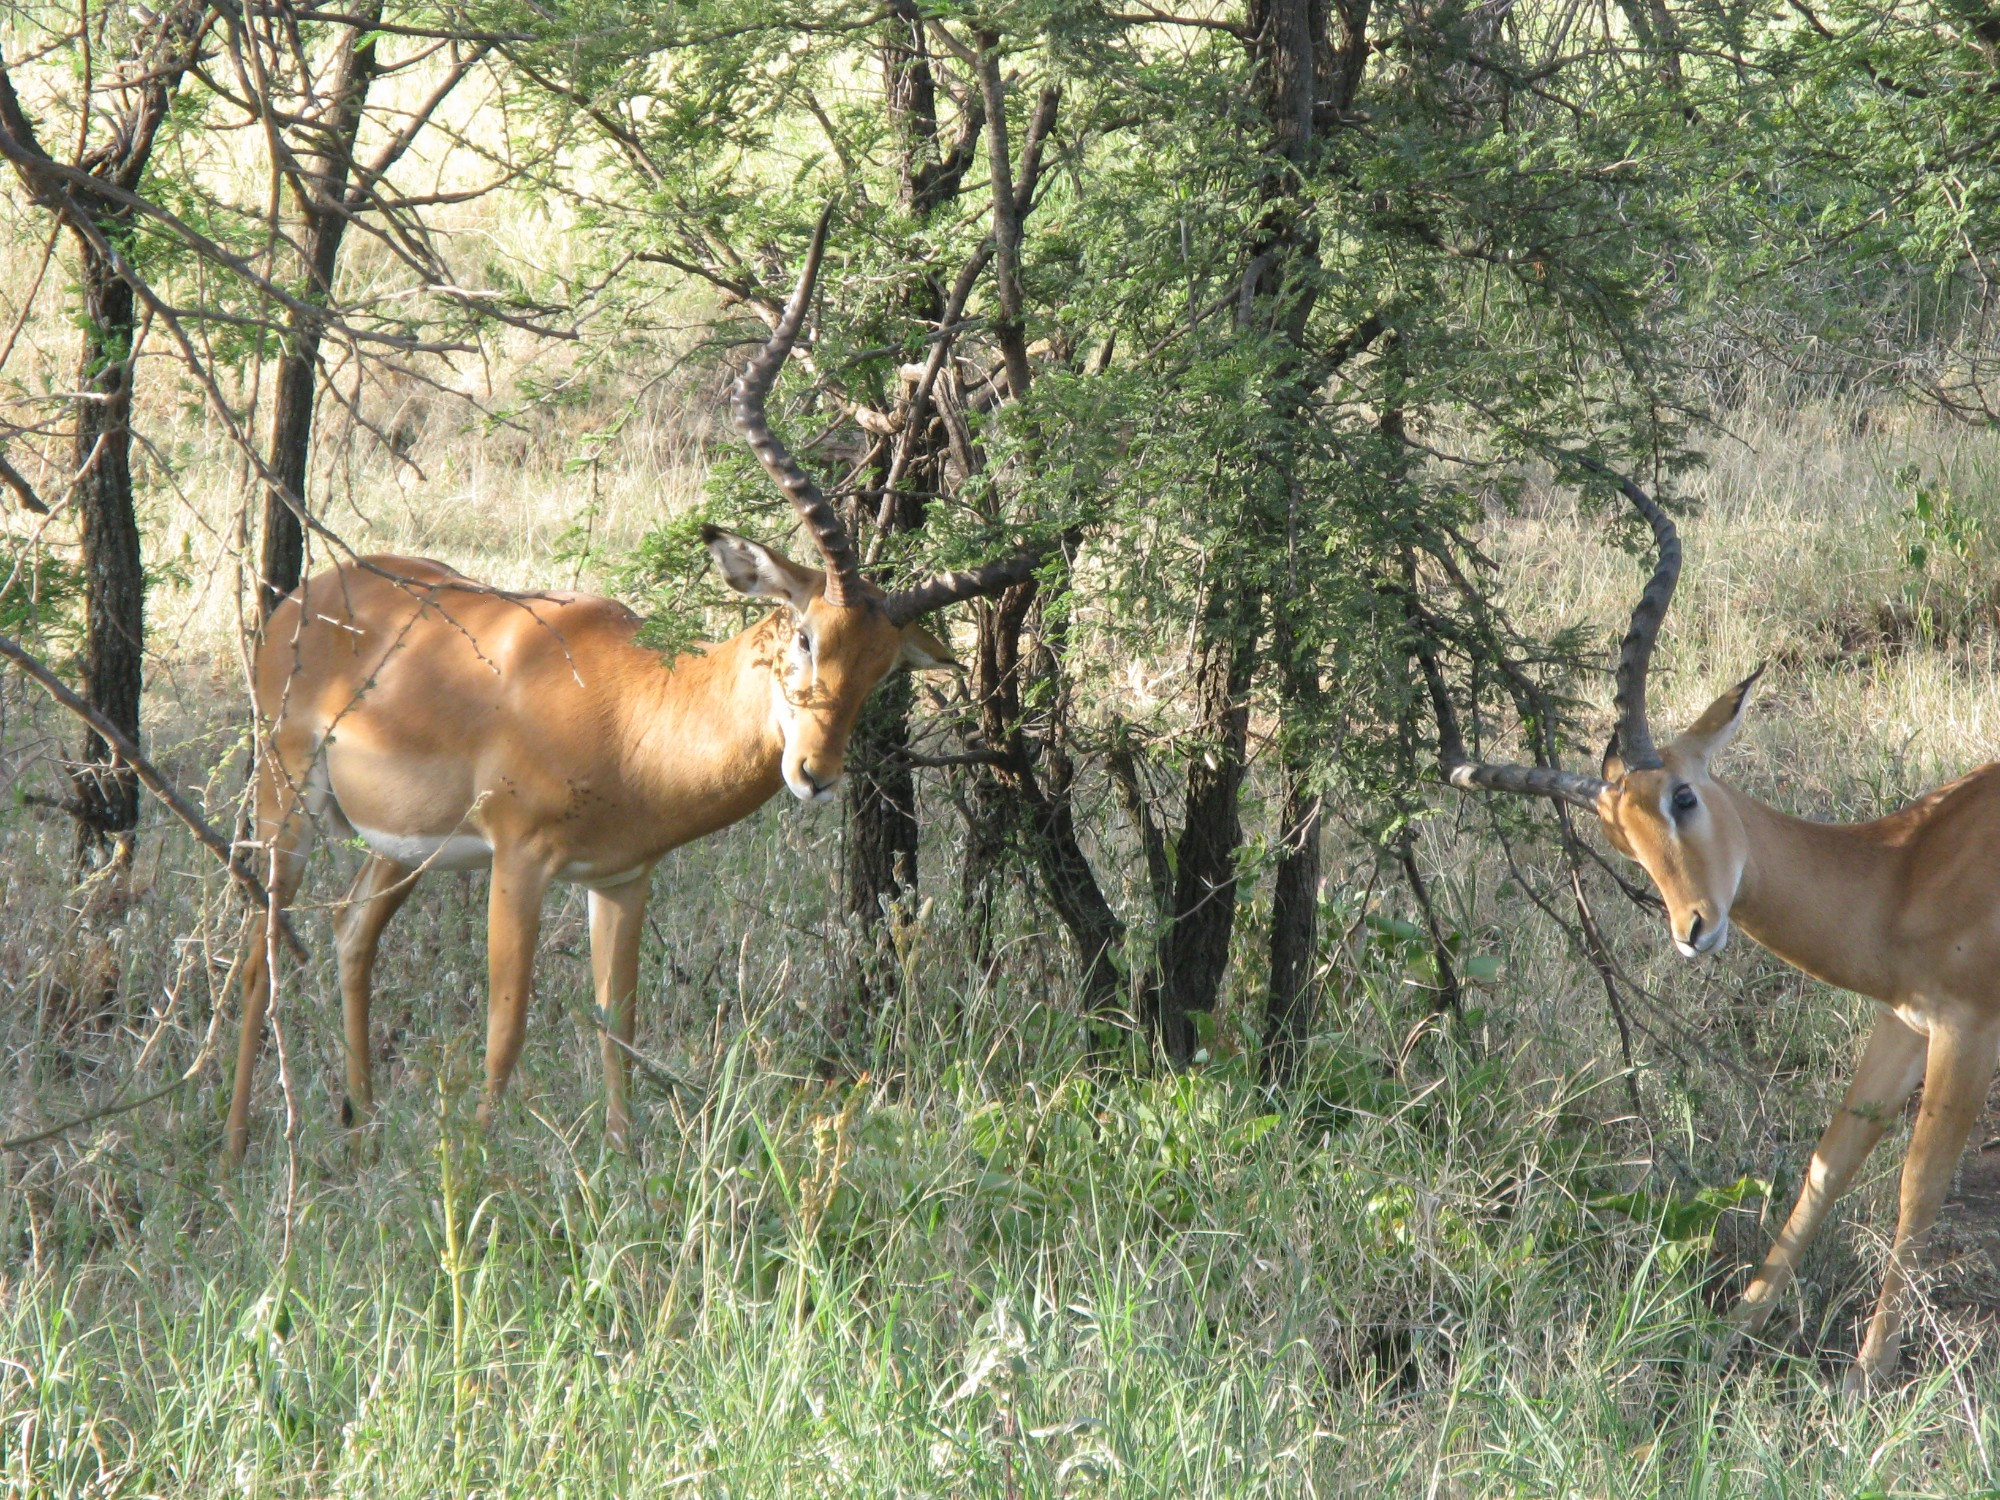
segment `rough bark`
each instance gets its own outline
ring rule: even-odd
[[[879,920],[885,904],[915,885],[918,828],[913,777],[905,754],[913,693],[910,675],[897,672],[883,683],[857,723],[849,748],[850,763],[858,763],[862,770],[850,774],[850,811],[847,856],[847,910],[866,921]]]
[[[1024,637],[1037,608],[1038,585],[1032,581],[1013,587],[977,613],[978,637],[971,684],[984,742],[996,754],[994,768],[975,777],[968,812],[967,905],[976,915],[989,912],[1001,857],[1010,847],[1020,852],[1076,949],[1082,1004],[1093,1015],[1116,1011],[1125,999],[1118,958],[1124,946],[1125,926],[1106,898],[1077,833],[1065,744],[1066,705],[1061,651],[1044,636],[1042,650],[1024,652]],[[993,232],[994,338],[1001,349],[1010,399],[1024,398],[1033,379],[1024,314],[1022,226],[1033,207],[1046,144],[1057,120],[1062,95],[1055,85],[1042,88],[1026,127],[1017,164],[1008,135],[1008,91],[996,36],[981,34],[977,54],[960,54],[976,76],[986,129]],[[1031,740],[1023,712],[1025,680],[1036,675],[1049,685],[1041,731]],[[978,468],[978,452],[961,437],[952,451],[969,475]]]
[[[1128,732],[1120,736],[1106,755],[1106,767],[1122,808],[1143,852],[1154,921],[1163,921],[1173,905],[1173,870],[1165,836],[1152,812],[1141,777],[1138,753]]]
[[[913,683],[900,672],[884,682],[862,711],[849,744],[844,910],[866,930],[880,926],[890,905],[917,885],[920,832],[914,775],[908,759]],[[976,145],[980,119],[968,115],[949,148],[941,141],[936,86],[921,17],[911,10],[890,15],[878,40],[887,109],[898,144],[896,156],[901,205],[921,223],[956,195]],[[876,490],[887,491],[871,508],[883,536],[907,535],[923,526],[930,496],[941,486],[948,439],[933,412],[904,409],[905,426],[894,462],[885,461],[876,472]],[[944,307],[937,287],[926,278],[909,282],[901,298],[906,315],[916,324],[936,323]],[[836,1033],[847,1032],[874,1003],[865,978],[859,982],[852,1004],[833,1020]]]
[[[1265,1082],[1284,1089],[1296,1080],[1317,1011],[1318,888],[1320,879],[1322,802],[1315,774],[1312,734],[1321,685],[1317,662],[1301,650],[1282,602],[1274,604],[1273,648],[1281,676],[1279,859],[1275,875],[1268,947],[1268,976],[1261,1070]]]
[[[1269,947],[1269,975],[1261,1065],[1265,1082],[1284,1089],[1295,1082],[1318,1010],[1317,959],[1322,803],[1305,767],[1286,763],[1280,827],[1284,845],[1274,884]]]
[[[1311,160],[1319,118],[1344,109],[1352,97],[1346,74],[1360,65],[1328,40],[1331,12],[1324,0],[1251,0],[1246,33],[1257,76],[1258,102],[1269,133],[1266,166],[1258,191],[1263,208],[1247,240],[1238,333],[1243,338],[1277,338],[1281,351],[1270,386],[1275,436],[1261,454],[1241,496],[1242,524],[1252,543],[1282,536],[1283,506],[1272,502],[1295,487],[1296,453],[1284,435],[1301,411],[1313,378],[1303,345],[1316,294],[1317,236],[1299,214],[1299,174]],[[1243,776],[1249,690],[1263,602],[1263,584],[1249,567],[1223,568],[1196,642],[1196,704],[1199,732],[1190,745],[1183,828],[1177,846],[1176,884],[1154,1010],[1162,1050],[1175,1063],[1186,1061],[1193,1049],[1192,1013],[1214,1009],[1226,969],[1236,907],[1236,854],[1242,840],[1238,804]],[[1345,25],[1365,34],[1365,6],[1339,12]],[[1338,92],[1331,100],[1320,99],[1322,82]]]
[[[1231,584],[1222,589],[1208,613],[1205,645],[1195,672],[1194,697],[1201,733],[1189,761],[1182,831],[1177,842],[1173,910],[1162,953],[1162,974],[1156,1013],[1161,1045],[1171,1061],[1185,1064],[1194,1051],[1193,1012],[1213,1010],[1227,966],[1237,904],[1237,853],[1242,841],[1239,801],[1245,766],[1250,678],[1255,665],[1260,599],[1254,587]]]
[[[70,505],[78,520],[85,589],[84,647],[81,667],[86,701],[131,741],[138,744],[144,644],[144,575],[131,469],[132,356],[136,325],[133,289],[89,240],[83,242],[80,268],[84,337],[79,367]],[[138,818],[138,784],[133,772],[94,728],[87,728],[72,774],[72,811],[75,823],[74,860],[79,871],[125,856]]]
[[[911,712],[915,694],[910,674],[898,670],[884,681],[864,706],[849,742],[844,909],[867,929],[884,922],[888,908],[906,891],[916,889],[920,829],[917,815],[915,778],[908,756]],[[889,535],[915,530],[923,524],[926,497],[913,487],[894,499],[879,515]],[[921,485],[934,482],[935,461],[923,464],[914,482]],[[864,1007],[870,1002],[864,983],[859,1000]]]
[[[132,209],[92,184],[128,195],[140,185],[177,89],[195,54],[204,9],[192,2],[135,16],[141,25],[100,95],[84,102],[108,127],[72,164],[92,185],[65,174],[47,153],[0,59],[0,125],[7,157],[32,201],[52,211],[78,245],[82,343],[78,365],[70,504],[78,519],[85,597],[85,637],[82,666],[86,702],[133,744],[138,744],[144,646],[144,574],[131,468],[133,362],[138,330],[135,274],[123,258],[132,223]],[[94,728],[87,730],[71,773],[76,865],[80,874],[108,859],[123,860],[138,820],[138,785],[132,770]]]
[[[980,707],[982,739],[997,752],[998,765],[974,790],[972,845],[990,862],[967,876],[983,883],[970,892],[976,905],[991,902],[986,884],[997,874],[997,855],[1012,843],[1025,857],[1043,894],[1075,944],[1083,1005],[1092,1015],[1117,1011],[1124,997],[1117,959],[1124,946],[1125,926],[1108,902],[1080,842],[1058,733],[1044,737],[1041,748],[1057,760],[1047,777],[1038,774],[1022,720],[1023,674],[1034,665],[1022,651],[1023,636],[1035,603],[1037,585],[1031,582],[1006,591],[991,609],[982,610],[971,690]],[[1044,670],[1055,667],[1052,656],[1043,655]]]
[[[914,688],[910,674],[897,670],[882,683],[861,710],[848,746],[847,831],[844,865],[844,912],[866,932],[879,931],[897,900],[917,887],[920,828],[917,814],[915,777],[908,758]],[[835,1036],[848,1037],[874,1012],[876,1000],[867,974],[857,976],[850,995],[829,1020]],[[923,497],[911,490],[880,513],[890,534],[915,529],[923,522]]]

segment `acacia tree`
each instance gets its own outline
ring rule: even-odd
[[[972,907],[1000,871],[1019,869],[1070,935],[1085,1005],[1146,1009],[1170,1058],[1185,1058],[1228,976],[1245,876],[1262,873],[1244,836],[1252,708],[1275,709],[1282,785],[1263,846],[1277,851],[1268,1026],[1276,1075],[1303,1043],[1316,949],[1317,807],[1331,785],[1400,866],[1431,927],[1448,1004],[1452,947],[1408,838],[1428,760],[1420,661],[1436,663],[1476,726],[1557,725],[1576,642],[1524,640],[1506,624],[1473,533],[1486,508],[1509,502],[1524,459],[1565,443],[1672,459],[1679,378],[1653,334],[1671,308],[1663,266],[1688,234],[1673,187],[1687,114],[1611,20],[1587,38],[1532,7],[1332,6],[1276,0],[1192,17],[1056,3],[1024,9],[869,8],[799,0],[738,7],[551,24],[510,54],[564,125],[587,120],[624,176],[586,206],[623,243],[770,319],[784,278],[782,253],[827,196],[847,203],[814,337],[793,389],[818,408],[827,486],[854,506],[879,564],[921,554],[929,567],[992,551],[1002,534],[1046,549],[1037,577],[978,609],[969,715],[914,731],[910,763],[943,765],[966,813]],[[1134,710],[1104,668],[1136,659],[1185,686],[1166,703]],[[1134,902],[1101,873],[1131,839],[1147,872]],[[1116,787],[1127,830],[1099,818],[1098,777]],[[1428,440],[1446,422],[1470,435],[1451,452]],[[711,504],[739,495],[726,464]]]
[[[749,12],[693,9],[637,19],[613,39],[553,34],[544,48],[510,47],[509,55],[569,127],[587,120],[625,170],[643,218],[604,198],[586,203],[652,260],[699,278],[768,321],[775,316],[786,267],[767,251],[777,224],[802,225],[828,196],[852,205],[835,243],[846,263],[823,277],[822,314],[798,365],[849,435],[827,434],[821,450],[840,454],[828,488],[846,502],[869,562],[890,573],[920,556],[928,568],[993,551],[997,532],[1028,541],[1051,538],[1012,513],[1005,490],[992,482],[980,429],[1021,398],[1034,378],[1023,305],[1022,226],[1033,217],[1061,106],[1057,87],[1006,76],[1009,68],[1047,69],[1046,49],[974,27],[964,33],[910,6],[813,12],[778,5]],[[893,683],[873,707],[854,745],[846,908],[863,921],[880,921],[885,899],[915,880],[916,828],[911,766],[938,760],[991,772],[971,794],[979,849],[996,849],[1020,829],[1084,951],[1088,987],[1106,1003],[1118,994],[1112,954],[1122,931],[1081,852],[1060,774],[1039,758],[1021,711],[1021,633],[1040,586],[1029,583],[982,611],[971,676],[984,736],[942,757],[909,749],[908,686]],[[691,107],[667,113],[634,105],[661,92],[666,75]],[[847,68],[872,52],[877,89],[857,89]],[[744,177],[715,173],[715,159],[738,151]],[[839,72],[837,103],[819,97]],[[736,503],[726,475],[716,504]],[[991,860],[975,855],[978,884]]]
[[[1658,145],[1680,113],[1635,79],[1613,32],[1588,49],[1520,8],[1268,6],[1198,18],[1151,18],[1211,39],[1185,42],[1177,111],[1126,109],[1135,145],[1105,160],[1086,201],[1096,242],[1125,248],[1102,293],[1066,304],[1066,317],[1112,325],[1144,358],[1115,373],[1118,489],[1101,535],[1145,547],[1119,548],[1132,651],[1163,634],[1191,634],[1186,719],[1121,728],[1111,768],[1142,766],[1151,743],[1186,757],[1178,833],[1167,816],[1141,842],[1173,877],[1152,879],[1164,921],[1157,1021],[1170,1056],[1194,1045],[1188,1018],[1216,1002],[1248,851],[1240,836],[1247,709],[1260,698],[1275,710],[1280,766],[1266,1036],[1272,1076],[1288,1073],[1307,1024],[1304,983],[1313,966],[1317,793],[1337,783],[1358,827],[1396,857],[1432,933],[1443,1005],[1453,997],[1452,942],[1408,842],[1426,765],[1417,662],[1444,635],[1459,690],[1485,701],[1513,673],[1528,690],[1508,699],[1500,721],[1549,725],[1576,643],[1523,641],[1508,628],[1471,532],[1489,503],[1507,503],[1521,458],[1567,442],[1673,457],[1679,374],[1653,332],[1669,313],[1661,267],[1691,233],[1676,211],[1673,144]],[[1447,454],[1424,439],[1442,422],[1468,435]]]
[[[305,559],[309,472],[322,372],[320,355],[333,305],[340,254],[351,225],[366,218],[372,232],[430,271],[437,254],[423,217],[440,195],[413,196],[391,184],[390,173],[420,140],[450,96],[488,56],[493,42],[458,15],[399,18],[396,31],[412,44],[397,58],[383,56],[383,0],[365,0],[357,7],[298,7],[282,3],[260,12],[228,11],[226,32],[232,80],[210,83],[263,125],[273,176],[293,205],[289,223],[279,227],[294,265],[271,391],[258,580],[260,613],[266,614],[300,582]],[[416,104],[397,111],[371,110],[371,92],[407,77],[419,92]],[[379,138],[365,154],[360,149],[364,127],[374,124]],[[317,53],[307,40],[324,34],[331,38]],[[443,196],[456,201],[491,187]]]
[[[2000,20],[1990,6],[1966,0],[1801,0],[1754,10],[1736,30],[1748,42],[1734,93],[1699,73],[1692,82],[1699,108],[1733,130],[1736,148],[1715,158],[1714,229],[1701,290],[1727,340],[1722,356],[1751,356],[1804,388],[1873,386],[1915,393],[1962,420],[1986,424],[2000,420],[2000,359],[1996,359],[1996,288],[1989,264],[2000,232]],[[1688,28],[1698,43],[1713,43],[1715,19],[1697,15]]]
[[[883,22],[876,46],[900,234],[906,240],[929,234],[940,211],[955,200],[975,160],[985,112],[976,94],[955,101],[940,84],[921,17],[913,5],[903,4]],[[919,832],[914,769],[910,759],[911,678],[896,673],[865,706],[850,744],[844,905],[848,915],[866,925],[880,921],[888,903],[916,887]],[[900,429],[875,446],[866,489],[857,493],[855,512],[872,511],[871,555],[879,559],[895,537],[908,538],[923,527],[932,500],[947,482],[948,448],[945,420],[935,408],[936,376],[920,376],[896,417]],[[947,291],[931,268],[922,268],[887,293],[901,338],[901,362],[925,369],[932,344],[949,351],[952,336],[942,328]],[[835,1017],[836,1030],[845,1029],[846,1017]]]
[[[205,4],[186,1],[159,9],[120,5],[102,7],[62,41],[76,48],[83,63],[79,115],[84,128],[62,134],[78,143],[67,161],[52,157],[4,59],[0,57],[0,148],[31,199],[49,211],[74,241],[78,255],[77,318],[82,329],[65,496],[78,521],[85,610],[81,667],[88,704],[137,744],[143,667],[145,576],[132,473],[133,376],[139,349],[140,313],[131,261],[137,194],[170,118],[171,106],[207,35],[211,18]],[[89,727],[70,775],[76,866],[82,872],[109,857],[124,862],[138,815],[138,782],[99,732]]]
[[[433,124],[439,106],[491,47],[462,17],[427,12],[418,25],[386,21],[381,10],[279,4],[250,13],[202,2],[152,10],[115,6],[85,11],[76,27],[33,32],[29,64],[0,64],[0,148],[27,194],[76,245],[83,349],[65,431],[20,394],[0,419],[0,453],[11,439],[63,476],[45,497],[14,463],[0,458],[0,477],[26,507],[75,517],[84,621],[80,668],[88,706],[126,745],[139,745],[146,564],[134,489],[135,367],[148,331],[206,397],[210,413],[284,520],[264,538],[280,578],[297,570],[320,343],[335,338],[355,367],[471,348],[478,322],[499,318],[546,330],[550,311],[505,292],[465,291],[426,212],[486,189],[412,195],[390,181],[390,170]],[[80,868],[127,851],[139,808],[132,769],[93,726],[69,781]],[[344,229],[361,222],[414,282],[408,293],[357,311],[332,301],[332,273]],[[234,198],[232,173],[210,180],[200,169],[244,125],[264,144],[272,192]],[[254,441],[256,380],[229,378],[278,353],[276,407],[268,451]],[[369,81],[421,68],[426,90],[414,104],[366,111]],[[363,160],[355,148],[372,122],[382,137]],[[402,44],[395,59],[379,56],[387,34]],[[301,208],[296,224],[282,210],[285,190]],[[169,140],[177,156],[174,171],[158,165]],[[55,140],[71,143],[69,160],[50,154]]]

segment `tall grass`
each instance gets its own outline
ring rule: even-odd
[[[990,953],[968,941],[945,807],[929,820],[923,894],[877,953],[836,918],[839,818],[779,804],[662,866],[645,946],[636,1152],[603,1153],[582,900],[550,899],[530,1043],[509,1108],[483,1139],[470,1123],[484,987],[482,884],[433,875],[389,931],[377,984],[381,1118],[358,1139],[337,1126],[339,1008],[323,920],[355,855],[322,851],[301,919],[315,953],[281,991],[294,1141],[269,1048],[250,1164],[217,1171],[236,914],[171,829],[150,827],[129,893],[112,903],[67,888],[64,828],[12,807],[0,827],[0,1129],[10,1136],[193,1077],[155,1100],[0,1159],[0,1492],[54,1496],[825,1495],[1962,1495],[1994,1490],[2000,1380],[1985,1317],[1984,1220],[1959,1212],[1898,1388],[1867,1404],[1832,1395],[1882,1261],[1900,1130],[1813,1256],[1770,1346],[1717,1371],[1706,1356],[1731,1273],[1769,1229],[1757,1179],[1786,1192],[1837,1095],[1867,1009],[1742,948],[1699,968],[1671,958],[1652,914],[1600,902],[1617,953],[1655,999],[1636,1017],[1638,1119],[1598,982],[1478,838],[1487,807],[1443,800],[1422,847],[1478,982],[1461,1032],[1428,1029],[1427,972],[1365,850],[1331,847],[1327,1009],[1301,1090],[1275,1101],[1251,1082],[1254,994],[1232,993],[1201,1066],[1180,1077],[1088,1070],[1064,955],[1031,903],[1010,898]],[[1746,407],[1697,486],[1685,587],[1662,640],[1655,717],[1679,723],[1762,658],[1775,661],[1728,771],[1794,811],[1862,817],[1989,756],[1999,706],[1989,541],[1913,563],[1912,462],[1988,529],[2000,445],[1905,414]],[[372,460],[357,467],[345,526],[360,545],[430,552],[499,582],[547,581],[550,553],[593,498],[599,538],[623,545],[700,478],[698,453],[666,407],[591,474],[556,462],[562,442],[509,447],[442,407],[426,417],[423,489]],[[198,566],[156,588],[161,647],[147,709],[162,758],[225,810],[242,783],[226,477],[175,515]],[[1511,605],[1529,620],[1618,621],[1640,567],[1552,493],[1494,531]],[[877,1025],[826,1078],[825,1002],[862,964],[897,976]],[[67,728],[9,685],[0,753],[32,781]]]

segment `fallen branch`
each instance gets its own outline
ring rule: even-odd
[[[223,862],[229,873],[259,907],[269,912],[273,906],[264,885],[235,855],[231,843],[203,818],[199,811],[184,799],[115,724],[72,690],[15,639],[0,632],[0,652],[61,705],[89,725],[162,803],[191,830],[199,842]],[[278,927],[290,950],[303,962],[310,955],[282,911],[276,913]]]

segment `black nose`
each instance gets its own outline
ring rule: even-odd
[[[1698,946],[1704,926],[1703,918],[1697,913],[1692,918],[1686,941],[1691,946]]]

